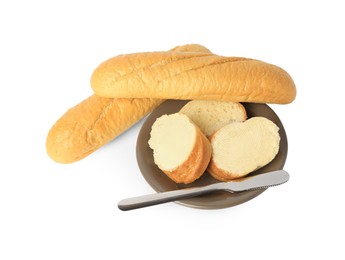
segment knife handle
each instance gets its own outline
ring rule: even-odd
[[[190,198],[205,194],[212,192],[216,190],[223,189],[219,183],[215,183],[207,186],[183,189],[176,190],[146,195],[125,199],[121,200],[118,204],[118,208],[124,211],[129,210],[161,204],[178,200]]]

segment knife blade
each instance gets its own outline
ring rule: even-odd
[[[282,170],[274,171],[253,176],[245,178],[235,180],[227,182],[222,182],[211,184],[206,186],[189,188],[157,193],[135,197],[121,200],[118,204],[118,208],[125,211],[160,204],[194,197],[221,190],[225,190],[231,192],[237,192],[249,190],[266,188],[279,185],[284,183],[289,180],[289,175],[286,171]]]

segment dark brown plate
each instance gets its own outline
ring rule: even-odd
[[[193,183],[188,185],[182,184],[177,184],[170,179],[155,165],[153,157],[153,152],[148,143],[152,125],[158,117],[164,114],[170,114],[178,112],[188,101],[176,100],[168,100],[155,109],[147,118],[142,127],[138,135],[136,151],[137,161],[142,174],[145,179],[152,188],[157,192],[161,192],[196,186],[204,186],[218,181],[206,173],[199,179]],[[259,195],[267,189],[246,191],[237,193],[231,193],[224,191],[215,192],[211,194],[183,200],[176,202],[182,205],[190,207],[206,209],[217,209],[231,207],[248,201]],[[274,160],[264,167],[250,174],[254,175],[270,171],[283,169],[286,160],[288,147],[286,134],[283,126],[280,120],[273,110],[267,104],[246,103],[242,103],[246,109],[248,117],[261,116],[265,117],[273,121],[279,128],[279,133],[281,138],[280,143],[280,148],[278,153]]]

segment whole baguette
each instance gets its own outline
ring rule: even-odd
[[[161,99],[138,99],[116,98],[104,98],[94,95],[92,95],[75,106],[71,108],[57,120],[48,133],[46,140],[46,150],[51,159],[60,163],[72,163],[82,159],[110,141],[126,130],[138,121],[164,101]],[[200,45],[192,44],[175,47],[172,51],[181,52],[185,51],[198,52],[209,52],[209,50]]]
[[[284,104],[292,102],[295,98],[296,94],[295,84],[289,74],[281,68],[258,60],[236,57],[228,57],[218,56],[211,53],[195,52],[171,52],[155,52],[139,53],[116,56],[100,64],[91,77],[91,85],[95,93],[100,96],[107,97],[178,99],[197,99],[242,102],[273,103]]]

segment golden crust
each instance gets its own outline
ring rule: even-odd
[[[280,67],[257,60],[237,57],[225,57],[206,52],[187,52],[170,51],[166,52],[151,52],[122,55],[112,58],[102,63],[93,73],[91,80],[91,85],[95,93],[100,96],[107,97],[146,98],[175,99],[192,99],[215,100],[242,102],[273,103],[284,104],[292,102],[296,95],[296,87],[290,75]]]
[[[207,53],[211,53],[211,51],[205,47],[201,45],[197,44],[188,44],[184,45],[178,46],[170,50],[170,51],[185,52],[192,52]]]
[[[188,184],[193,182],[202,176],[206,169],[209,163],[211,157],[212,151],[211,145],[209,141],[206,137],[197,126],[196,128],[196,138],[194,146],[192,151],[187,160],[173,171],[162,171],[171,179],[177,183],[181,183]]]

